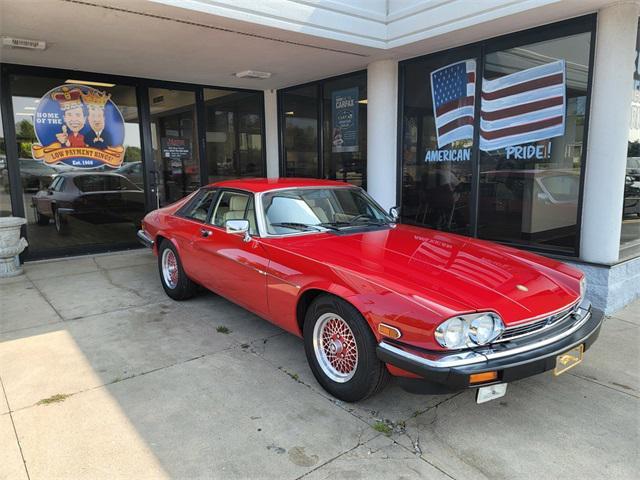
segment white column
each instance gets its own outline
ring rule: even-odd
[[[397,132],[397,116],[398,62],[391,60],[381,60],[369,64],[367,70],[367,191],[383,208],[388,209],[396,204]]]
[[[264,90],[265,128],[266,162],[267,173],[266,174],[268,178],[279,178],[279,156],[278,133],[277,91],[274,89]]]
[[[621,226],[627,146],[630,122],[636,39],[640,9],[636,2],[621,2],[598,11],[598,16],[588,141],[582,216],[580,259],[596,263],[612,263],[618,261]]]

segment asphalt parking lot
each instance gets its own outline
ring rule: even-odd
[[[406,393],[393,384],[377,396],[354,405],[331,399],[318,385],[307,366],[301,341],[212,293],[206,293],[181,304],[167,298],[159,284],[154,256],[144,250],[109,255],[27,264],[26,275],[0,282],[0,479],[105,478],[272,478],[276,479],[373,478],[459,479],[498,478],[637,478],[640,467],[640,301],[607,319],[598,342],[587,352],[583,364],[557,378],[547,374],[510,384],[505,398],[478,406],[471,391],[445,396],[421,396]]]

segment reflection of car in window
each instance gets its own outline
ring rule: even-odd
[[[19,164],[22,186],[24,192],[34,192],[46,187],[50,184],[53,177],[58,173],[56,169],[38,160],[21,158],[19,160]]]
[[[137,225],[144,214],[144,192],[125,177],[119,174],[98,172],[89,173],[83,172],[58,174],[49,187],[38,192],[32,198],[32,203],[35,210],[37,223],[44,226],[49,224],[50,219],[53,219],[56,230],[60,233],[65,233],[69,230],[68,217],[94,224],[117,223],[125,222]]]
[[[114,171],[114,172],[122,175],[128,178],[132,182],[140,188],[144,188],[144,184],[142,168],[142,161],[137,161],[135,162],[125,163]]]

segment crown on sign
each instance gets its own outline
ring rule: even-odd
[[[82,99],[85,104],[90,108],[95,107],[104,108],[105,104],[110,100],[111,94],[107,94],[106,92],[101,92],[97,90],[91,89],[86,94],[81,92]]]
[[[81,107],[82,105],[81,97],[82,93],[80,89],[76,88],[70,89],[66,86],[57,91],[51,94],[51,98],[59,103],[61,109],[64,111],[74,108]]]

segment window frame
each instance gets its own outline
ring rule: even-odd
[[[396,180],[396,205],[402,205],[403,185],[403,156],[405,100],[406,68],[407,66],[444,55],[455,55],[460,52],[474,48],[478,50],[476,77],[476,97],[474,117],[474,134],[471,161],[472,165],[470,226],[472,238],[478,238],[478,210],[480,179],[480,163],[479,132],[480,96],[485,67],[484,62],[486,55],[516,47],[586,33],[590,33],[589,71],[586,95],[585,116],[583,143],[586,147],[582,149],[575,243],[571,254],[565,249],[535,245],[505,240],[493,240],[494,242],[536,252],[548,254],[562,258],[574,259],[580,257],[580,245],[585,172],[588,164],[587,151],[594,65],[597,19],[597,13],[578,17],[496,37],[408,59],[398,63],[398,102],[397,125]],[[412,222],[405,223],[424,227],[424,225]]]
[[[324,103],[325,85],[335,81],[363,75],[367,78],[367,70],[363,69],[323,79],[296,85],[277,90],[277,111],[279,170],[281,177],[287,177],[286,166],[286,160],[284,156],[285,135],[284,128],[285,122],[284,95],[288,92],[307,87],[316,87],[316,106],[317,112],[316,125],[317,137],[316,142],[317,144],[316,151],[318,158],[317,174],[315,178],[321,179],[325,178],[325,164],[324,156],[325,152],[324,123],[325,118],[324,111]],[[363,183],[366,187],[366,177],[368,158],[365,162],[365,170]]]

